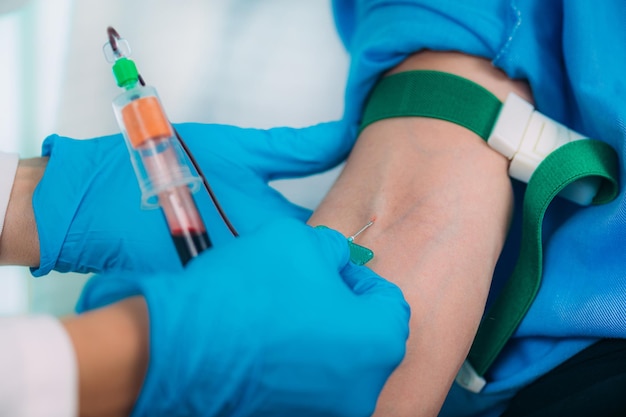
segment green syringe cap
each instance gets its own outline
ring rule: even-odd
[[[138,80],[138,71],[134,62],[127,58],[123,57],[116,60],[112,68],[118,86],[123,87],[134,85]]]

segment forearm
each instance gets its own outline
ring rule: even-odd
[[[371,266],[375,271],[399,285],[412,308],[411,331],[405,359],[386,384],[378,403],[377,416],[436,415],[455,376],[469,349],[484,308],[494,268],[504,242],[512,209],[512,193],[507,171],[507,160],[491,149],[471,131],[445,121],[421,118],[397,118],[375,122],[362,132],[339,179],[310,220],[310,224],[324,224],[351,235],[371,218],[376,217],[375,225],[357,238],[357,242],[371,248],[376,254]],[[487,61],[454,53],[427,52],[414,55],[392,72],[416,69],[431,69],[455,73],[481,84],[503,99],[510,90],[530,100],[529,93],[523,84],[510,81]]]
[[[12,265],[35,266],[39,265],[39,239],[33,211],[32,198],[35,189],[42,177],[47,163],[47,158],[20,159],[16,173],[4,221],[4,227],[0,239],[0,265]]]
[[[84,417],[120,417],[129,415],[140,391],[148,364],[148,317],[145,299],[138,297],[132,297],[109,306],[66,319],[63,323],[71,339],[76,355],[78,367],[79,395],[79,416]]]

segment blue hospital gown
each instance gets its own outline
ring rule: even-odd
[[[506,403],[518,390],[602,337],[626,337],[626,208],[624,158],[626,136],[626,0],[606,0],[335,0],[333,4],[338,32],[351,56],[351,65],[346,92],[345,119],[357,124],[365,98],[382,73],[420,49],[453,50],[487,58],[511,78],[527,80],[532,89],[537,109],[548,116],[589,137],[607,142],[618,152],[620,160],[620,192],[618,198],[608,204],[583,208],[557,198],[548,209],[544,222],[544,276],[538,296],[515,334],[488,374],[488,384],[481,394],[472,394],[454,385],[441,412],[443,416],[498,415],[506,407]],[[515,182],[516,202],[514,223],[495,272],[490,301],[510,275],[519,250],[521,202],[525,186]]]

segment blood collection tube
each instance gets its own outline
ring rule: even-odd
[[[118,96],[113,102],[116,117],[128,147],[142,193],[142,205],[147,208],[160,206],[164,214],[173,240],[183,265],[212,245],[191,193],[198,188],[201,180],[191,172],[175,134],[174,130],[166,117],[156,91],[153,87],[136,85]]]
[[[142,208],[161,208],[163,212],[173,241],[183,265],[212,245],[192,195],[199,188],[202,181],[190,168],[176,133],[166,116],[155,88],[145,85],[138,73],[135,63],[127,57],[130,53],[130,45],[110,26],[107,30],[109,42],[104,45],[105,58],[114,65],[112,69],[118,86],[126,90],[113,100],[113,106],[117,121],[126,143],[142,194]]]

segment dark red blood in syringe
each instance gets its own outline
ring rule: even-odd
[[[183,265],[186,265],[191,259],[212,246],[210,239],[207,232],[189,231],[176,230],[171,234],[173,241],[180,258]]]

